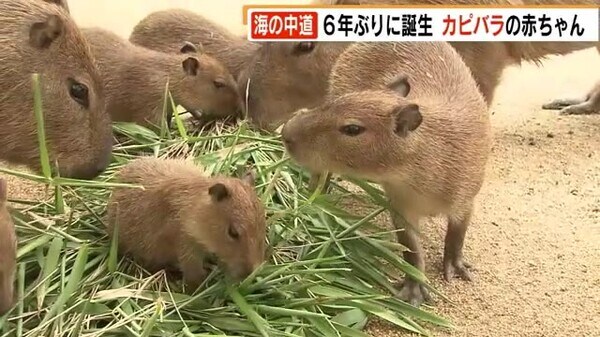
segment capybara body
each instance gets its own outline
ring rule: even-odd
[[[224,27],[198,14],[188,10],[176,8],[153,12],[143,19],[134,27],[129,39],[132,43],[146,48],[164,52],[178,52],[182,43],[186,41],[202,45],[206,53],[214,57],[225,65],[236,79],[239,73],[256,50],[259,45],[237,36],[231,33]]]
[[[291,117],[292,113],[298,109],[315,107],[322,102],[328,74],[335,59],[349,44],[341,42],[321,42],[317,43],[299,42],[286,42],[282,43],[263,43],[246,68],[239,76],[238,85],[244,88],[250,78],[247,108],[249,119],[260,127],[272,131]],[[599,44],[591,42],[453,42],[449,43],[457,50],[471,71],[487,104],[490,105],[505,68],[510,65],[517,65],[524,61],[540,63],[549,55],[563,55],[574,51],[591,47]],[[438,0],[316,0],[315,3],[346,5],[376,4],[433,5],[447,5],[446,1]],[[532,2],[516,0],[487,0],[476,4],[501,5],[517,5],[532,4]],[[467,5],[475,4],[474,0],[455,0],[452,4]],[[585,0],[578,3],[574,0],[566,4],[576,3],[595,4],[592,0]],[[559,4],[564,2],[558,1],[546,2],[538,1],[543,4]]]
[[[58,163],[58,173],[64,177],[84,179],[92,179],[102,172],[109,164],[112,146],[112,131],[109,117],[106,110],[102,81],[88,45],[74,22],[60,6],[43,1],[15,0],[0,0],[0,90],[0,159],[19,165],[25,165],[36,171],[41,170],[36,118],[34,113],[32,79],[32,73],[39,73],[46,138],[51,164]]]
[[[14,304],[14,282],[16,267],[16,236],[13,222],[7,208],[7,184],[5,179],[0,178],[0,316],[4,315]]]
[[[398,240],[411,250],[405,253],[405,260],[424,271],[424,258],[416,231],[420,218],[432,215],[443,214],[449,218],[444,257],[444,273],[447,280],[455,273],[467,280],[471,277],[462,258],[462,247],[475,199],[482,185],[491,144],[490,125],[487,107],[468,68],[459,55],[449,44],[442,42],[399,43],[357,43],[348,48],[338,59],[332,71],[327,99],[317,108],[299,110],[283,127],[282,134],[288,152],[300,164],[314,172],[326,171],[370,180],[382,185],[394,210],[392,218],[396,227],[406,229],[398,233]],[[417,305],[427,298],[427,292],[411,279],[407,279],[399,296]],[[405,226],[395,212],[401,214],[411,226]]]
[[[235,81],[229,71],[217,60],[203,53],[190,43],[181,43],[179,55],[159,52],[134,45],[112,32],[99,28],[83,28],[84,35],[92,46],[92,50],[99,63],[99,68],[106,83],[108,110],[114,121],[137,123],[144,126],[160,126],[164,110],[164,94],[167,81],[175,103],[182,106],[196,117],[210,117],[214,118],[239,115],[241,107],[241,99]],[[171,114],[170,104],[167,104],[167,115]]]
[[[119,171],[117,181],[144,186],[145,190],[129,188],[116,188],[108,201],[108,233],[112,236],[114,225],[118,225],[119,252],[131,255],[149,270],[179,270],[183,273],[184,281],[194,289],[205,279],[204,260],[210,255],[215,255],[226,271],[236,279],[246,277],[264,261],[266,230],[265,210],[254,190],[254,176],[250,172],[242,178],[205,176],[196,165],[183,160],[145,157],[130,162]]]

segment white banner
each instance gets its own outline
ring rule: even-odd
[[[366,42],[415,41],[541,41],[589,42],[600,41],[600,8],[571,7],[559,8],[554,7],[512,8],[482,7],[448,7],[423,8],[415,7],[373,7],[349,8],[337,6],[336,7],[270,8],[249,7],[247,14],[248,39],[254,41],[362,41]]]

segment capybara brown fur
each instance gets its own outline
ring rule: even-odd
[[[131,255],[149,270],[180,270],[186,283],[194,290],[206,277],[204,262],[208,256],[216,256],[219,262],[234,279],[244,278],[252,272],[265,260],[266,225],[265,210],[254,189],[254,174],[251,170],[241,178],[221,176],[207,177],[195,164],[179,159],[163,159],[144,157],[129,162],[117,174],[117,181],[144,186],[145,190],[130,188],[118,188],[114,190],[108,203],[108,233],[112,236],[114,225],[118,225],[118,239],[120,252]]]
[[[160,126],[164,111],[164,94],[167,81],[174,101],[197,118],[222,118],[230,116],[237,116],[241,113],[242,103],[234,78],[221,62],[203,53],[196,45],[186,42],[181,44],[179,53],[163,53],[137,46],[122,38],[116,34],[101,28],[92,27],[81,29],[92,47],[93,52],[98,61],[100,71],[106,83],[107,108],[114,121],[123,122],[132,122],[145,126]],[[167,117],[172,114],[171,104],[167,104]]]
[[[351,43],[337,42],[285,42],[281,43],[263,43],[246,68],[241,73],[238,79],[239,88],[245,88],[250,78],[247,96],[247,115],[252,122],[261,128],[272,131],[290,118],[292,113],[298,109],[315,107],[322,102],[328,74],[335,58]],[[493,101],[495,92],[505,68],[510,65],[517,65],[524,61],[530,61],[540,64],[548,55],[563,55],[574,51],[591,47],[598,44],[591,42],[451,42],[450,44],[457,50],[471,70],[488,106]],[[314,0],[316,4],[352,5],[373,4],[436,5],[444,5],[448,2],[441,0]],[[479,4],[500,5],[521,5],[529,3],[519,0],[488,0],[475,2]],[[467,5],[474,5],[474,0],[454,0],[452,4]],[[580,3],[590,4],[597,0],[584,0]],[[558,0],[550,3],[562,3]]]
[[[183,9],[175,8],[153,12],[139,22],[133,29],[129,39],[133,43],[149,49],[165,52],[178,52],[182,43],[186,41],[203,45],[205,52],[223,63],[236,79],[241,70],[257,49],[259,45],[231,33],[224,27],[194,12]]]
[[[7,209],[7,183],[5,179],[0,178],[0,316],[6,314],[14,304],[14,282],[16,267],[16,236],[13,221]]]
[[[18,165],[25,165],[34,170],[41,171],[41,165],[33,96],[32,73],[39,73],[46,138],[51,164],[58,163],[58,173],[65,178],[93,179],[106,168],[110,161],[112,146],[112,130],[109,116],[106,112],[103,84],[89,46],[75,23],[61,7],[44,1],[16,0],[0,0],[0,7],[0,123],[0,159]]]
[[[491,145],[491,131],[487,106],[468,68],[454,49],[445,42],[403,42],[397,43],[357,43],[348,48],[338,59],[332,71],[328,98],[317,108],[300,110],[283,126],[282,135],[287,151],[295,161],[314,172],[328,171],[378,183],[382,185],[392,205],[392,217],[395,227],[403,230],[398,232],[398,241],[409,249],[404,255],[405,260],[423,272],[425,264],[423,253],[417,233],[420,219],[431,215],[444,214],[448,219],[443,265],[445,279],[450,280],[455,274],[466,280],[472,279],[467,264],[463,259],[463,243],[473,210],[474,201],[482,185]],[[416,306],[428,298],[427,290],[408,277],[398,295]],[[409,223],[407,227],[397,214],[401,215]]]

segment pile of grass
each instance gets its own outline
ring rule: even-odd
[[[376,227],[372,219],[387,210],[380,190],[368,184],[355,181],[364,191],[374,209],[365,217],[353,215],[337,205],[339,200],[352,195],[337,182],[333,182],[331,194],[310,193],[307,189],[308,173],[289,160],[277,135],[264,135],[251,130],[245,122],[232,126],[218,124],[208,132],[190,132],[176,113],[174,131],[164,129],[157,133],[133,124],[115,124],[114,131],[121,141],[115,147],[111,166],[96,181],[79,181],[52,176],[46,153],[39,93],[35,96],[44,174],[36,176],[6,169],[1,171],[50,185],[53,189],[54,199],[43,203],[13,200],[18,206],[12,212],[19,238],[17,284],[19,301],[16,307],[0,320],[0,336],[289,336],[368,336],[363,331],[369,317],[377,317],[403,329],[424,335],[430,335],[422,323],[451,327],[450,323],[443,318],[404,303],[393,296],[396,271],[401,271],[425,282],[425,277],[400,257],[401,247],[393,242],[394,234]],[[207,174],[234,175],[250,163],[257,171],[257,192],[267,208],[269,261],[240,284],[229,284],[220,270],[214,270],[193,296],[184,294],[181,283],[162,273],[150,274],[129,258],[121,256],[106,234],[103,218],[111,188],[121,185],[114,181],[114,173],[129,161],[142,155],[187,158],[204,168]]]

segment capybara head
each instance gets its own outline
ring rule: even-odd
[[[337,58],[350,43],[336,42],[282,42],[276,43],[269,42],[262,44],[248,64],[247,68],[242,71],[238,78],[238,85],[246,103],[247,115],[250,121],[261,129],[274,130],[290,118],[294,111],[303,108],[311,108],[320,104],[326,93],[328,76]]]
[[[60,176],[83,179],[92,179],[101,173],[109,164],[112,145],[111,121],[105,109],[103,85],[89,47],[75,23],[61,7],[42,1],[14,0],[1,0],[0,5],[0,58],[2,62],[0,69],[0,137],[0,158],[16,164],[23,164],[39,171],[41,166],[31,78],[32,73],[39,73],[46,138],[51,164],[57,163]]]
[[[214,254],[232,277],[239,280],[246,277],[256,269],[265,260],[266,216],[264,208],[254,189],[254,172],[249,172],[241,179],[227,177],[215,178],[203,196],[198,197],[204,199],[209,198],[210,206],[198,210],[198,217],[190,220],[184,224],[184,230],[210,253]]]
[[[232,75],[223,64],[214,58],[204,53],[201,45],[195,45],[189,42],[184,42],[180,51],[184,55],[180,66],[182,70],[178,72],[182,76],[171,79],[172,93],[175,101],[189,111],[215,117],[237,116],[241,115],[242,101],[236,83]]]
[[[409,157],[416,147],[413,135],[421,125],[422,117],[419,105],[405,99],[411,89],[406,76],[400,75],[388,85],[387,89],[348,93],[330,100],[317,108],[300,110],[285,125],[282,131],[282,136],[288,153],[301,165],[317,172],[328,170],[332,172],[375,180],[396,171],[403,160]]]
[[[4,315],[14,304],[14,278],[16,266],[16,240],[14,232],[14,225],[10,215],[6,207],[7,197],[7,181],[0,177],[0,316]]]

